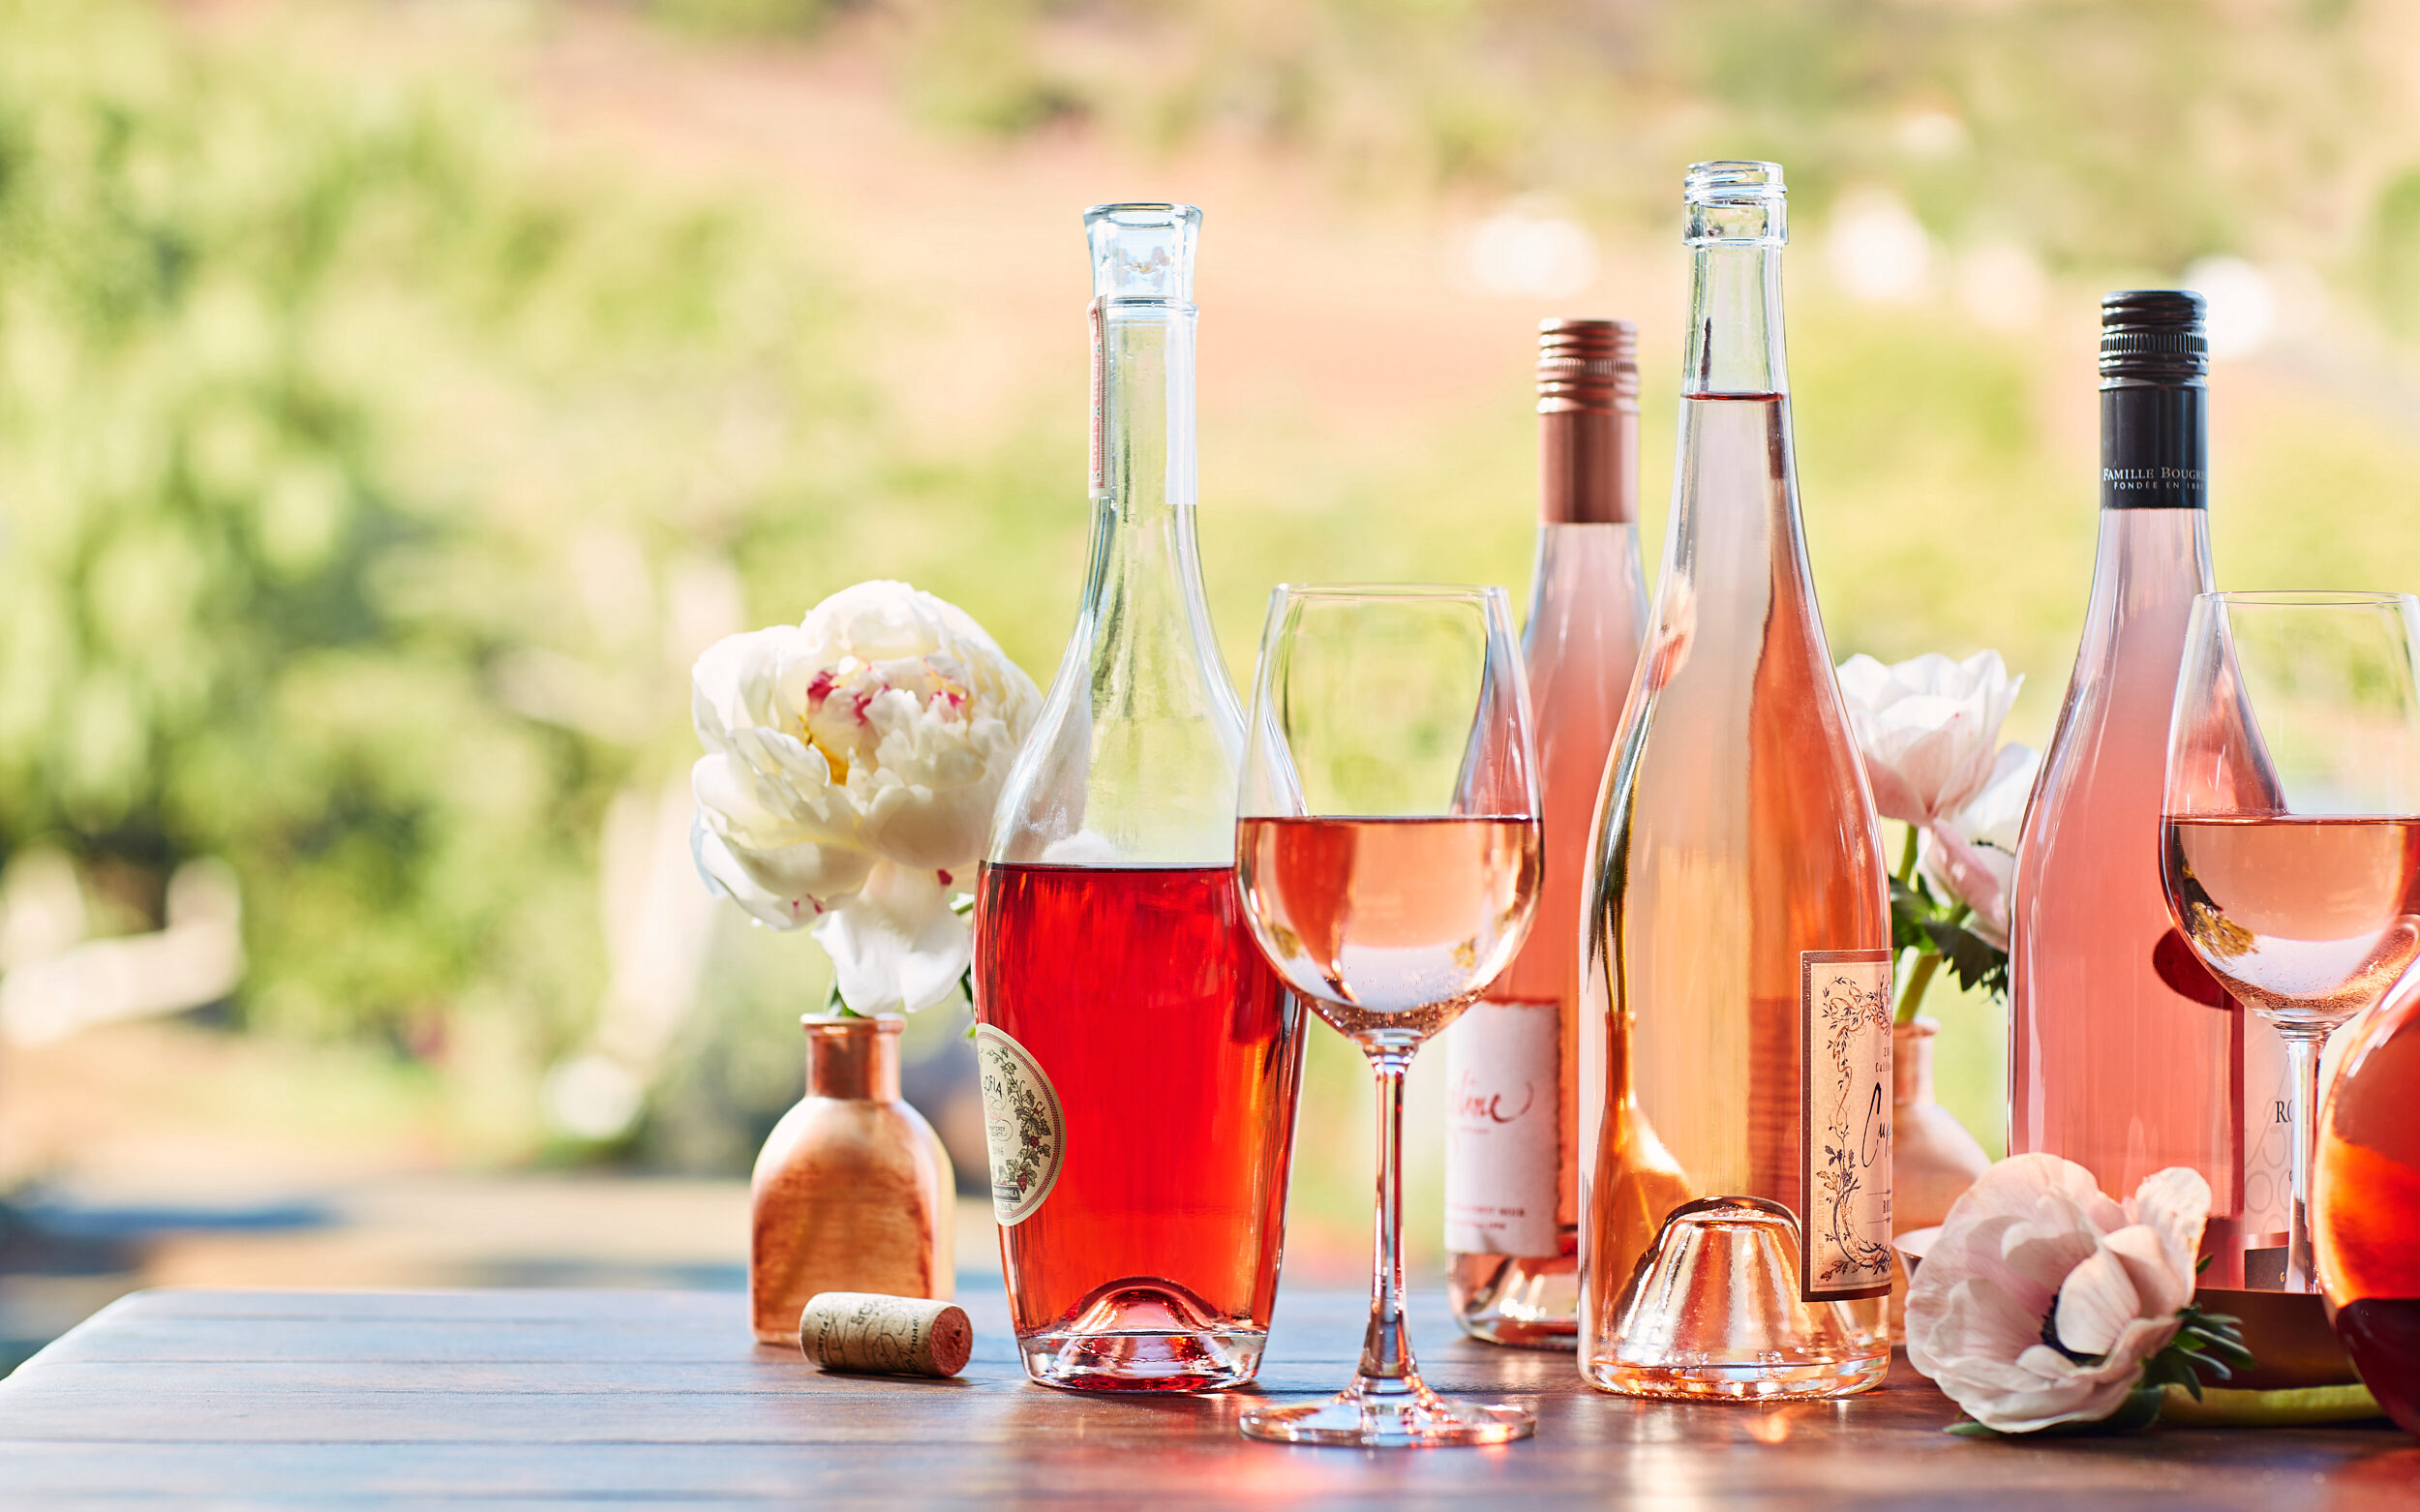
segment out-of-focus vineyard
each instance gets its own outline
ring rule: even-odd
[[[91,1019],[189,1009],[232,1034],[349,1045],[342,1085],[418,1107],[452,1158],[500,1163],[604,1153],[657,1166],[737,1170],[798,1083],[795,1012],[821,1003],[826,967],[810,944],[751,931],[699,891],[686,859],[686,665],[715,634],[785,618],[859,577],[903,576],[963,603],[1038,677],[1054,665],[1081,568],[1082,204],[1157,193],[1204,200],[1204,553],[1215,616],[1240,674],[1266,586],[1282,578],[1528,578],[1529,327],[1542,313],[1622,313],[1648,327],[1649,548],[1659,539],[1680,287],[1672,214],[1682,166],[1712,155],[1780,159],[1792,184],[1792,351],[1810,540],[1836,655],[2000,648],[2030,680],[2013,732],[2044,736],[2075,637],[2093,535],[2092,301],[2103,287],[2193,279],[2214,298],[2221,576],[2232,585],[2420,586],[2405,451],[2420,401],[2420,16],[2387,0],[1603,4],[1567,0],[431,0],[317,5],[0,1],[0,1020],[51,1043]],[[1939,995],[1951,1099],[1992,1142],[1998,1033],[1985,1007]],[[1355,1223],[1360,1194],[1311,1155],[1304,1189]],[[73,1160],[47,1146],[0,1163],[0,1180]]]

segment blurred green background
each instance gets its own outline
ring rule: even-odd
[[[2046,737],[2077,634],[2094,536],[2096,298],[2106,287],[2191,283],[2214,301],[2215,551],[2228,587],[2420,585],[2407,460],[2420,377],[2420,15],[2391,0],[1588,4],[1574,0],[358,0],[0,1],[0,1185],[136,1175],[197,1127],[240,1131],[222,1158],[274,1170],[284,1149],[350,1150],[366,1168],[740,1172],[801,1079],[795,1013],[822,1003],[829,969],[810,942],[758,932],[697,890],[686,854],[687,662],[714,635],[786,619],[859,578],[902,577],[961,603],[1045,681],[1074,609],[1083,547],[1085,203],[1152,197],[1204,204],[1201,544],[1229,667],[1246,672],[1265,590],[1277,579],[1479,578],[1526,592],[1535,494],[1528,372],[1540,315],[1625,315],[1646,329],[1649,570],[1659,548],[1685,270],[1675,231],[1680,171],[1700,157],[1773,157],[1792,184],[1789,330],[1809,542],[1835,657],[1999,649],[2027,680],[2010,733]],[[1295,1213],[1297,1254],[1350,1274],[1367,1224],[1366,1090],[1348,1050],[1316,1036]],[[1945,1098],[1997,1152],[2003,1030],[1994,1009],[1940,986]],[[1415,1137],[1413,1237],[1435,1257],[1437,1138]],[[915,1029],[945,1103],[955,1029],[939,1013]],[[91,953],[158,934],[184,955]]]

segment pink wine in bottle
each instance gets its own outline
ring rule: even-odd
[[[1592,846],[1586,987],[1608,1016],[1593,1157],[1584,1170],[1580,1367],[1594,1386],[1636,1395],[1742,1400],[1842,1395],[1879,1384],[1891,1361],[1884,1308],[1891,1282],[1891,920],[1875,811],[1840,700],[1807,566],[1795,480],[1779,295],[1785,199],[1777,165],[1711,162],[1691,168],[1685,193],[1694,287],[1670,529],[1639,680],[1626,708]]]
[[[1085,215],[1094,262],[1093,548],[1076,627],[1038,721],[1003,788],[974,919],[977,1036],[993,1193],[1013,1330],[1032,1378],[1075,1389],[1192,1391],[1246,1383],[1258,1370],[1275,1296],[1303,1040],[1301,1005],[1267,966],[1242,915],[1232,873],[1244,722],[1208,624],[1195,538],[1193,260],[1200,212],[1170,204],[1107,204]]]
[[[1540,526],[1524,646],[1541,773],[1545,867],[1535,923],[1512,966],[1444,1037],[1448,1085],[1445,1235],[1450,1306],[1464,1332],[1497,1344],[1569,1349],[1576,1339],[1581,1029],[1578,947],[1588,837],[1607,760],[1633,675],[1647,612],[1637,533],[1639,383],[1634,325],[1609,319],[1551,319],[1541,323],[1537,379],[1541,461]]]
[[[2174,930],[2163,887],[2161,829],[2170,716],[2193,596],[2212,588],[2206,519],[2205,342],[2199,295],[2160,289],[2115,292],[2102,300],[2101,526],[2094,577],[2076,663],[2021,835],[2012,919],[2010,1151],[2054,1153],[2091,1168],[2104,1191],[2124,1196],[2154,1171],[2179,1164],[2198,1169],[2213,1189],[2204,1285],[2275,1289],[2284,1285],[2291,1141],[2287,1066],[2276,1030],[2239,1007]]]

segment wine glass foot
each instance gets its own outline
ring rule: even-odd
[[[1383,1392],[1366,1390],[1363,1381],[1325,1401],[1298,1406],[1254,1409],[1243,1414],[1239,1425],[1245,1436],[1273,1441],[1362,1447],[1426,1447],[1503,1443],[1532,1436],[1535,1429],[1535,1411],[1526,1405],[1474,1403],[1440,1398],[1414,1377],[1407,1390],[1396,1385]]]

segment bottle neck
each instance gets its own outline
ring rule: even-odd
[[[898,1041],[904,1020],[895,1015],[851,1018],[811,1015],[802,1020],[807,1040],[806,1073],[807,1094],[815,1098],[886,1102],[894,1102],[900,1098]]]
[[[2199,385],[2125,384],[2102,388],[2102,509],[2092,589],[2087,607],[2079,667],[2108,663],[2121,640],[2146,648],[2165,684],[2151,690],[2163,710],[2170,695],[2192,599],[2213,586],[2207,529],[2205,393]]]
[[[1693,248],[1691,317],[1682,382],[1683,397],[1780,396],[1788,392],[1781,314],[1781,246],[1770,241],[1727,241],[1702,242]]]
[[[1083,608],[1098,631],[1091,640],[1095,661],[1131,658],[1142,645],[1155,676],[1192,682],[1209,675],[1232,698],[1211,630],[1195,538],[1195,306],[1178,300],[1101,298],[1094,302],[1096,430],[1092,494],[1097,518]]]
[[[1539,426],[1541,466],[1540,525],[1635,523],[1638,515],[1638,469],[1636,465],[1639,420],[1636,400],[1623,400],[1615,408],[1570,409],[1541,412]]]
[[[2206,390],[2200,385],[2105,384],[2101,392],[2102,435],[2101,500],[2103,510],[2166,509],[2204,510],[2207,502]]]

